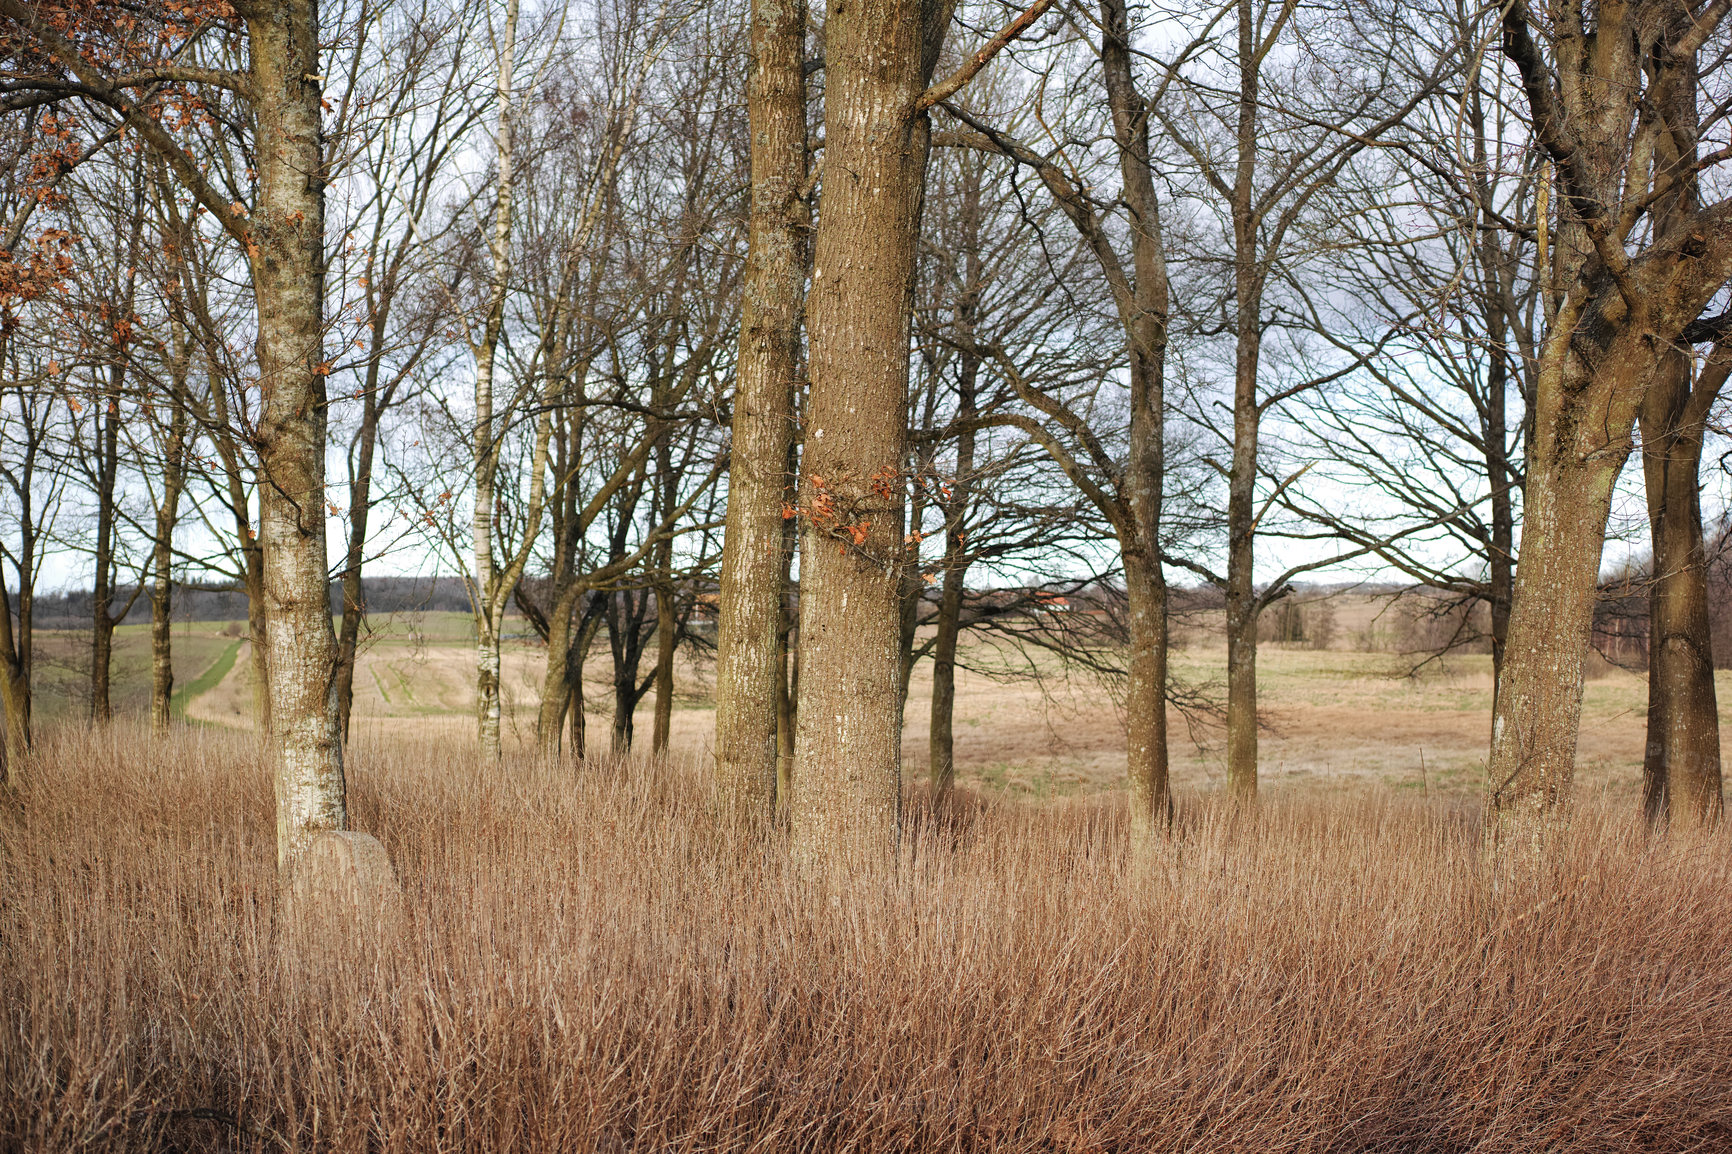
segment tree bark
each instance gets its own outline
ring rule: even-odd
[[[1495,710],[1489,769],[1493,845],[1543,845],[1562,818],[1572,782],[1581,704],[1582,665],[1590,637],[1599,563],[1613,483],[1631,448],[1634,426],[1650,388],[1667,389],[1668,359],[1691,338],[1689,328],[1732,275],[1732,203],[1701,210],[1695,202],[1699,125],[1695,115],[1696,53],[1725,13],[1716,9],[1699,19],[1683,4],[1660,10],[1598,7],[1591,20],[1555,28],[1552,60],[1534,37],[1525,0],[1513,0],[1502,13],[1503,53],[1519,70],[1534,134],[1555,165],[1560,204],[1553,277],[1562,292],[1548,331],[1535,386],[1521,557],[1517,564],[1509,643]],[[1654,239],[1632,254],[1626,246],[1632,225],[1651,210]],[[1632,147],[1650,150],[1640,166],[1630,161]],[[1650,409],[1665,411],[1663,390]]]
[[[477,660],[477,733],[482,761],[496,760],[501,756],[500,643],[499,631],[505,599],[499,596],[500,575],[495,564],[493,541],[497,476],[501,446],[494,415],[494,378],[510,275],[515,186],[515,133],[514,114],[515,42],[519,12],[518,0],[508,0],[498,44],[496,90],[498,117],[495,129],[494,219],[488,241],[491,266],[480,336],[473,349],[476,362],[472,448],[475,490],[471,521]]]
[[[340,730],[346,743],[350,733],[359,632],[366,615],[365,593],[362,578],[365,545],[371,510],[371,489],[379,423],[385,400],[379,396],[379,368],[386,338],[385,325],[391,301],[388,297],[374,307],[367,375],[363,388],[363,412],[357,435],[358,444],[350,487],[348,538],[341,578],[342,610],[338,638],[337,686]]]
[[[120,394],[124,378],[123,351],[116,350],[116,363],[110,369],[109,384],[99,416],[97,455],[97,526],[94,560],[91,683],[91,721],[105,725],[112,720],[110,689],[115,618],[113,613],[115,561],[114,555],[116,520],[115,490],[119,471]]]
[[[542,753],[552,755],[558,752],[566,714],[572,700],[567,667],[571,657],[573,614],[584,588],[574,582],[556,601],[548,617],[547,656],[537,717],[537,744]]]
[[[1258,258],[1261,222],[1254,203],[1260,76],[1252,1],[1238,0],[1238,89],[1237,164],[1230,203],[1234,236],[1235,368],[1232,455],[1228,484],[1228,568],[1226,590],[1227,680],[1227,787],[1229,798],[1237,804],[1254,803],[1258,787],[1257,625],[1261,606],[1254,585],[1256,519],[1255,492],[1258,464],[1261,410],[1258,399],[1264,271]]]
[[[977,435],[973,421],[978,414],[977,392],[980,357],[974,343],[982,281],[980,189],[978,174],[971,174],[963,190],[964,285],[957,311],[959,351],[957,421],[963,427],[957,438],[955,472],[948,485],[948,495],[941,489],[945,534],[943,576],[933,653],[933,675],[929,727],[929,781],[934,801],[941,803],[953,791],[955,778],[954,741],[955,663],[961,628],[961,611],[968,567],[967,517],[973,492]]]
[[[801,581],[802,698],[797,723],[798,763],[793,777],[791,815],[796,852],[808,862],[882,856],[894,850],[901,827],[899,647],[906,449],[909,317],[921,191],[930,137],[929,119],[915,107],[932,74],[951,9],[943,0],[861,0],[830,12],[826,27],[826,170],[808,310],[812,384],[800,492],[805,524]]]
[[[806,5],[802,0],[754,0],[748,102],[751,131],[752,187],[720,590],[716,679],[716,776],[723,807],[758,821],[772,815],[777,794],[779,657],[784,583],[783,510],[800,350],[809,212],[800,194],[807,173],[805,47]]]
[[[187,362],[184,329],[174,323],[170,403],[172,407],[164,448],[163,490],[155,512],[152,566],[151,612],[152,685],[150,715],[153,732],[164,734],[172,723],[171,710],[174,681],[172,658],[173,538],[178,521],[180,499],[184,488],[188,417],[184,394]]]
[[[14,604],[0,577],[0,710],[4,716],[4,764],[0,766],[0,784],[15,786],[22,782],[25,762],[31,744],[30,611],[27,589],[21,588],[17,600],[17,630],[14,629]]]
[[[1129,294],[1120,293],[1119,313],[1126,335],[1131,387],[1128,454],[1123,473],[1120,501],[1126,511],[1118,526],[1130,618],[1131,661],[1127,689],[1127,782],[1133,842],[1146,844],[1171,822],[1172,804],[1169,775],[1166,694],[1168,666],[1168,589],[1162,565],[1160,526],[1164,487],[1164,372],[1170,292],[1148,134],[1148,102],[1135,90],[1128,11],[1125,0],[1103,0],[1102,64],[1120,157],[1121,178],[1132,217],[1131,245],[1134,283]]]
[[[933,684],[930,705],[929,740],[929,780],[934,799],[940,801],[950,794],[955,782],[954,749],[955,661],[960,631],[962,602],[967,568],[959,527],[947,533],[945,570],[937,620],[933,656]],[[972,470],[973,435],[968,432],[958,450],[959,475],[965,455]],[[966,503],[967,493],[959,493],[960,502]],[[960,489],[963,483],[959,478],[955,485]]]
[[[586,659],[594,638],[602,623],[602,617],[598,612],[585,615],[577,631],[577,636],[566,665],[566,674],[569,693],[569,720],[572,755],[580,762],[586,758],[586,703],[583,678]]]
[[[675,592],[671,584],[664,583],[656,588],[657,621],[656,626],[657,654],[654,681],[655,698],[652,737],[652,753],[665,756],[671,736],[671,722],[674,688],[674,664],[677,651],[678,625]]]
[[[261,476],[259,488],[272,747],[275,760],[279,867],[283,867],[320,832],[346,829],[345,781],[335,688],[336,651],[327,578],[325,511],[326,365],[323,355],[324,207],[318,9],[313,0],[280,0],[247,10],[257,136],[257,200],[253,218],[253,275],[258,319],[257,354],[263,400],[257,438]]]
[[[793,557],[798,544],[798,524],[790,518],[784,522],[781,550],[781,575],[783,594],[778,607],[776,670],[776,748],[775,808],[779,822],[787,818],[791,794],[796,745],[799,668],[797,593],[793,590],[791,578]],[[791,506],[796,495],[794,485],[790,484],[788,498]]]
[[[1521,552],[1517,566],[1509,638],[1495,710],[1488,775],[1496,842],[1538,848],[1548,837],[1551,821],[1567,800],[1572,782],[1581,704],[1583,663],[1590,643],[1600,561],[1613,487],[1631,448],[1630,437],[1641,395],[1626,384],[1646,378],[1655,367],[1644,334],[1625,329],[1595,361],[1593,371],[1569,348],[1582,305],[1564,309],[1543,353],[1536,396],[1535,439],[1530,449]]]
[[[1717,823],[1723,808],[1719,725],[1708,607],[1707,568],[1700,504],[1700,468],[1707,411],[1725,374],[1725,365],[1709,366],[1693,384],[1691,359],[1679,350],[1668,350],[1643,402],[1640,421],[1654,570],[1650,598],[1649,700],[1644,770],[1644,810],[1650,823],[1663,829],[1668,823],[1693,827]]]

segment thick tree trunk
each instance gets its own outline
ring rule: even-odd
[[[1171,822],[1166,703],[1168,663],[1168,589],[1162,565],[1161,521],[1164,487],[1164,371],[1170,292],[1148,134],[1149,103],[1135,89],[1128,10],[1124,0],[1103,0],[1102,65],[1120,153],[1120,171],[1133,220],[1131,240],[1135,292],[1118,307],[1126,336],[1131,388],[1128,454],[1123,473],[1121,501],[1128,516],[1120,519],[1119,532],[1130,619],[1130,675],[1127,691],[1127,782],[1133,843],[1146,845]]]
[[[261,467],[260,500],[272,745],[275,758],[279,865],[284,866],[318,833],[346,828],[345,782],[335,688],[336,649],[327,579],[325,512],[326,368],[323,355],[324,222],[318,12],[312,0],[281,0],[252,9],[248,22],[257,131],[256,251],[252,260],[258,319],[257,352],[264,403],[256,440]]]
[[[558,753],[566,713],[571,704],[571,686],[568,676],[568,665],[571,659],[572,628],[574,611],[584,588],[575,582],[559,594],[548,616],[547,654],[537,718],[537,745],[542,753],[550,755]]]
[[[1732,247],[1721,208],[1702,210],[1695,197],[1701,139],[1696,55],[1725,15],[1718,10],[1698,16],[1687,6],[1597,6],[1588,19],[1548,24],[1551,56],[1536,37],[1526,0],[1511,0],[1502,14],[1502,51],[1519,72],[1534,135],[1554,164],[1560,199],[1556,249],[1543,255],[1558,294],[1535,384],[1521,553],[1516,572],[1509,641],[1495,712],[1488,767],[1495,845],[1545,844],[1570,795],[1580,713],[1582,664],[1590,637],[1599,562],[1612,487],[1631,449],[1632,432],[1650,387],[1666,388],[1668,351],[1699,340],[1688,331],[1732,275]],[[1639,237],[1643,247],[1632,253],[1625,241]]]
[[[899,651],[906,445],[909,313],[921,192],[930,138],[929,120],[914,108],[931,75],[951,8],[940,0],[864,0],[831,11],[826,28],[826,180],[815,246],[813,282],[808,312],[812,380],[800,503],[806,520],[801,579],[802,684],[791,814],[796,851],[807,862],[887,854],[898,842],[901,822]]]
[[[729,466],[729,485],[720,591],[716,680],[716,775],[724,807],[757,820],[768,820],[775,805],[778,757],[778,657],[783,594],[783,508],[799,359],[809,212],[799,193],[807,172],[805,57],[806,4],[801,0],[755,0],[752,11],[752,54],[748,96],[752,174],[748,250],[742,303],[740,347]]]
[[[1169,826],[1174,815],[1169,776],[1165,689],[1167,678],[1168,643],[1167,590],[1157,568],[1135,551],[1127,551],[1124,558],[1131,647],[1130,675],[1127,686],[1127,775],[1133,843],[1146,845]]]
[[[1654,826],[1714,824],[1722,813],[1722,775],[1718,716],[1713,667],[1699,479],[1708,398],[1692,393],[1692,366],[1688,356],[1674,349],[1662,354],[1660,370],[1650,385],[1640,418],[1654,570],[1650,599],[1649,709],[1644,769],[1644,809]]]
[[[1566,801],[1572,780],[1581,701],[1583,661],[1590,641],[1598,571],[1612,488],[1626,453],[1611,453],[1591,461],[1553,461],[1531,468],[1525,507],[1523,546],[1516,574],[1517,593],[1494,721],[1490,781],[1494,807],[1503,825],[1520,827],[1522,835],[1539,835],[1538,824]]]
[[[1509,639],[1494,714],[1488,777],[1495,844],[1536,848],[1546,842],[1572,786],[1581,703],[1583,665],[1590,642],[1599,568],[1613,486],[1628,456],[1641,393],[1628,384],[1652,378],[1656,364],[1646,335],[1627,326],[1594,353],[1592,371],[1571,342],[1584,306],[1574,303],[1562,310],[1544,351],[1536,388],[1535,437],[1529,453],[1521,554],[1517,566]]]

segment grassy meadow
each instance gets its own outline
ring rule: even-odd
[[[1491,703],[1491,658],[1469,653],[1429,662],[1411,653],[1353,648],[1362,623],[1325,650],[1264,643],[1259,656],[1262,781],[1270,790],[1324,791],[1371,788],[1475,798],[1482,785]],[[955,726],[958,779],[971,790],[1022,798],[1088,795],[1122,788],[1123,719],[1110,684],[1066,670],[1053,660],[999,652],[965,644],[958,679]],[[472,737],[474,654],[470,621],[464,614],[430,612],[387,616],[373,623],[363,643],[355,680],[354,729],[378,738],[434,732],[459,743]],[[253,724],[253,674],[244,622],[200,622],[175,625],[176,714],[194,725],[249,731]],[[1586,688],[1578,775],[1583,791],[1629,799],[1637,791],[1645,728],[1646,676],[1595,659]],[[88,635],[43,632],[36,714],[44,723],[81,719],[88,709]],[[503,649],[503,727],[507,743],[525,752],[531,747],[545,652],[514,620]],[[1179,793],[1205,796],[1225,787],[1225,758],[1218,717],[1174,710],[1171,717],[1173,775]],[[713,664],[703,655],[682,655],[677,671],[671,751],[677,756],[705,758],[713,735]],[[149,634],[146,626],[124,626],[117,632],[113,697],[117,714],[143,714],[149,701]],[[1206,696],[1223,697],[1224,649],[1207,634],[1173,651],[1172,676]],[[928,763],[929,662],[917,664],[906,711],[904,762],[911,780],[921,778]],[[611,717],[611,667],[599,643],[584,669],[591,738],[606,744]],[[641,701],[635,728],[648,739],[654,694]],[[1732,671],[1722,671],[1720,700],[1732,718]]]
[[[340,946],[309,961],[280,930],[269,770],[246,718],[250,689],[246,644],[222,623],[175,630],[187,724],[158,739],[129,719],[98,731],[48,701],[28,778],[0,806],[0,1151],[489,1151],[1590,1152],[1732,1150],[1732,844],[1651,840],[1634,823],[1643,680],[1608,667],[1589,685],[1579,806],[1555,857],[1492,876],[1481,846],[1477,798],[1490,686],[1486,658],[1463,657],[1407,677],[1399,654],[1269,648],[1264,653],[1266,803],[1250,816],[1220,806],[1221,756],[1211,730],[1175,747],[1179,822],[1155,854],[1130,853],[1117,786],[1123,743],[1110,688],[1043,669],[1043,683],[963,677],[956,726],[963,790],[942,814],[924,802],[925,673],[917,675],[908,713],[909,830],[894,863],[838,879],[791,863],[779,841],[720,823],[707,793],[708,667],[681,664],[673,751],[665,758],[542,759],[527,751],[537,653],[518,643],[507,660],[509,755],[498,765],[475,763],[462,619],[394,623],[368,641],[349,763],[351,824],[380,838],[404,888],[400,922],[350,926]],[[1199,644],[1180,652],[1176,674],[1201,685],[1219,668],[1219,652]],[[591,707],[604,705],[606,669],[587,669]]]

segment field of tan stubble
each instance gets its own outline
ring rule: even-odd
[[[1707,1150],[1732,1144],[1732,857],[1724,837],[1702,846],[1656,846],[1635,835],[1625,807],[1587,800],[1556,868],[1489,889],[1471,804],[1382,791],[1332,799],[1291,791],[1240,822],[1193,798],[1173,839],[1152,860],[1128,856],[1113,796],[1013,804],[975,798],[946,826],[916,815],[897,866],[824,884],[791,868],[781,847],[715,825],[702,772],[691,763],[574,766],[519,758],[479,771],[464,741],[363,738],[351,757],[354,824],[380,836],[401,872],[410,918],[364,968],[314,981],[276,949],[269,783],[252,738],[208,729],[160,741],[124,728],[47,732],[30,784],[0,812],[0,1149],[1358,1151]]]
[[[1389,652],[1316,651],[1264,645],[1260,655],[1262,778],[1269,789],[1323,790],[1381,788],[1472,797],[1479,793],[1489,730],[1491,687],[1489,656],[1460,654],[1411,672],[1419,659]],[[1110,687],[1047,662],[1041,682],[995,679],[966,669],[959,671],[954,731],[959,778],[973,788],[1031,798],[1098,793],[1122,787],[1124,724]],[[473,698],[473,648],[452,638],[410,645],[386,633],[363,651],[356,681],[356,725],[384,737],[437,731],[458,742],[468,737]],[[1583,789],[1630,799],[1638,788],[1646,689],[1642,677],[1596,661],[1586,688],[1579,771]],[[1174,785],[1183,795],[1219,792],[1225,779],[1222,733],[1212,718],[1188,719],[1175,710],[1171,718]],[[504,727],[508,741],[527,751],[532,743],[543,656],[537,646],[512,641],[503,652]],[[672,745],[675,755],[707,757],[713,733],[711,666],[682,659],[678,671]],[[191,703],[188,715],[201,722],[239,728],[251,725],[251,670],[244,656],[221,686]],[[931,666],[916,665],[906,715],[904,761],[911,781],[926,772]],[[1208,642],[1174,650],[1174,677],[1219,692],[1226,653]],[[611,667],[598,651],[585,669],[592,740],[608,742]],[[652,695],[641,703],[634,724],[646,741],[651,729]],[[981,666],[1016,662],[982,651],[974,655]],[[1726,673],[1721,696],[1732,709],[1732,673]]]

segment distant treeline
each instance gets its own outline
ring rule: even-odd
[[[362,581],[368,612],[374,615],[429,611],[470,612],[470,604],[461,578],[448,577],[369,577]],[[190,583],[174,586],[173,620],[197,622],[247,620],[247,597],[242,589],[224,586],[214,587]],[[91,590],[70,590],[35,598],[35,624],[40,629],[89,629],[93,611]],[[150,614],[148,595],[137,596],[122,624],[149,624]],[[133,596],[133,586],[121,586],[114,597],[114,610],[117,614]],[[331,603],[338,612],[343,602],[339,582],[332,581],[330,591]]]

